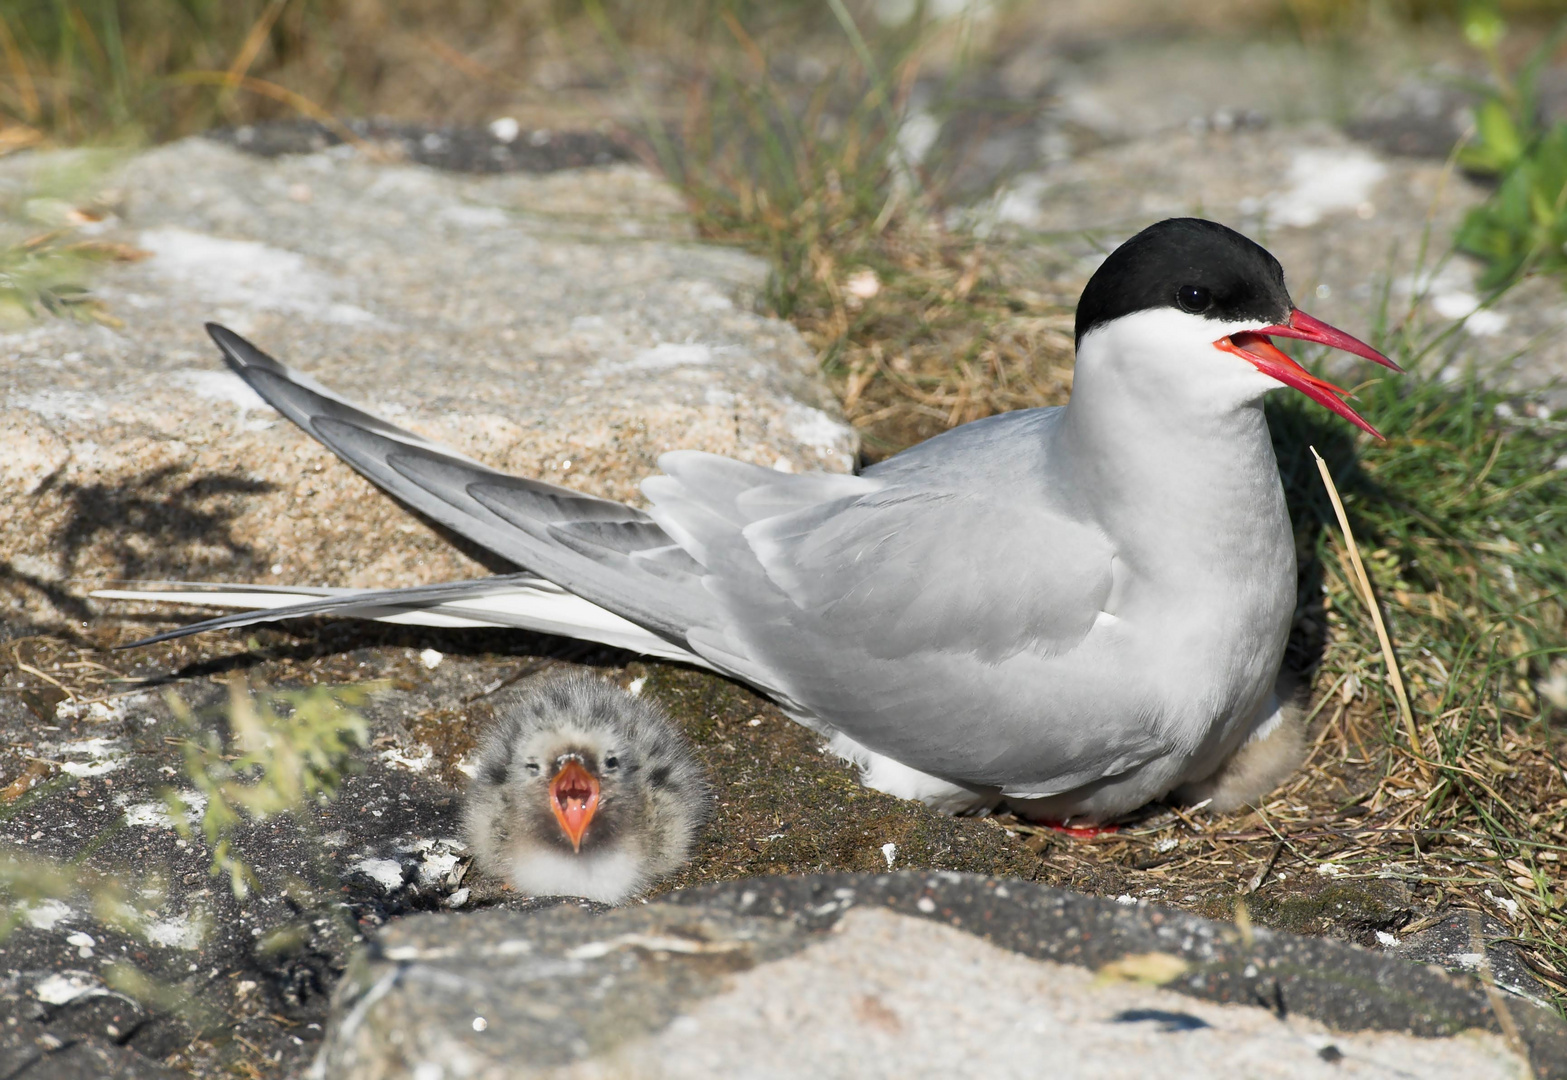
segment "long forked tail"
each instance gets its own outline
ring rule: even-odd
[[[639,626],[531,574],[514,574],[435,585],[383,590],[185,583],[127,583],[155,588],[101,589],[91,593],[94,598],[249,609],[187,625],[137,641],[123,648],[149,645],[205,631],[318,615],[361,618],[392,623],[448,627],[508,627],[580,638],[638,653],[709,667],[702,658]]]
[[[293,371],[231,331],[211,323],[207,328],[229,367],[272,406],[395,499],[532,573],[404,589],[364,590],[146,583],[93,593],[100,598],[260,609],[201,622],[137,642],[147,644],[202,631],[315,614],[341,615],[427,625],[516,627],[580,638],[736,674],[721,661],[701,658],[690,645],[690,632],[714,624],[714,600],[701,583],[705,570],[646,513],[628,506],[531,479],[501,473],[363,411],[305,375]]]

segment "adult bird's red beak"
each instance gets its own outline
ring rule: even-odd
[[[549,795],[551,808],[558,823],[572,843],[575,851],[580,852],[581,841],[597,809],[600,791],[599,782],[576,758],[567,760],[550,782]]]
[[[1301,392],[1379,439],[1384,437],[1342,399],[1350,397],[1350,392],[1312,375],[1271,343],[1272,336],[1291,337],[1324,345],[1358,355],[1401,373],[1402,369],[1388,357],[1356,338],[1297,309],[1292,309],[1287,323],[1235,334],[1214,343],[1216,347],[1239,356],[1251,363],[1260,371]]]

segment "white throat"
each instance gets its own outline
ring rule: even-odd
[[[1293,540],[1268,428],[1260,405],[1263,394],[1281,385],[1237,356],[1217,349],[1212,342],[1248,326],[1225,324],[1165,308],[1135,313],[1102,325],[1085,335],[1078,354],[1073,394],[1054,436],[1062,444],[1050,449],[1052,463],[1070,463],[1079,497],[1088,500],[1087,510],[1116,538],[1122,558],[1164,581],[1219,578],[1235,573],[1240,559],[1266,577],[1287,577],[1293,590]]]

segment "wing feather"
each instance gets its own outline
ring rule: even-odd
[[[358,409],[306,377],[292,371],[231,331],[212,324],[208,328],[230,367],[275,408],[334,451],[344,461],[394,497],[485,548],[562,585],[593,604],[611,609],[684,649],[689,627],[713,619],[712,601],[696,574],[678,574],[673,563],[640,563],[612,544],[602,549],[618,557],[596,558],[565,544],[550,532],[550,525],[592,521],[610,528],[620,523],[650,548],[665,548],[673,542],[643,513],[615,502],[493,470]],[[622,550],[636,547],[629,537],[618,545]],[[660,573],[649,572],[648,565],[659,565]]]
[[[1000,494],[850,478],[852,484],[793,485],[786,475],[738,493],[722,492],[741,513],[712,509],[705,490],[693,491],[675,476],[645,487],[654,501],[652,514],[672,537],[688,533],[702,546],[705,583],[723,605],[723,625],[691,636],[691,646],[718,665],[759,671],[801,719],[841,731],[865,746],[930,774],[1039,792],[1063,791],[1149,760],[1166,748],[1157,731],[1134,715],[1110,731],[1097,722],[1096,691],[1074,675],[1095,665],[1084,660],[1113,584],[1113,544],[1097,529],[1037,501],[1008,501]],[[770,510],[737,530],[730,522]]]

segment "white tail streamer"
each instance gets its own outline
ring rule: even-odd
[[[298,614],[366,618],[386,623],[457,628],[490,627],[515,628],[584,639],[637,653],[709,667],[701,658],[609,611],[539,578],[498,588],[475,583],[484,592],[436,600],[399,599],[397,590],[368,590],[201,585],[177,588],[107,589],[92,591],[93,598],[266,611],[276,620],[288,608],[329,599],[339,601],[332,609],[303,611]]]

